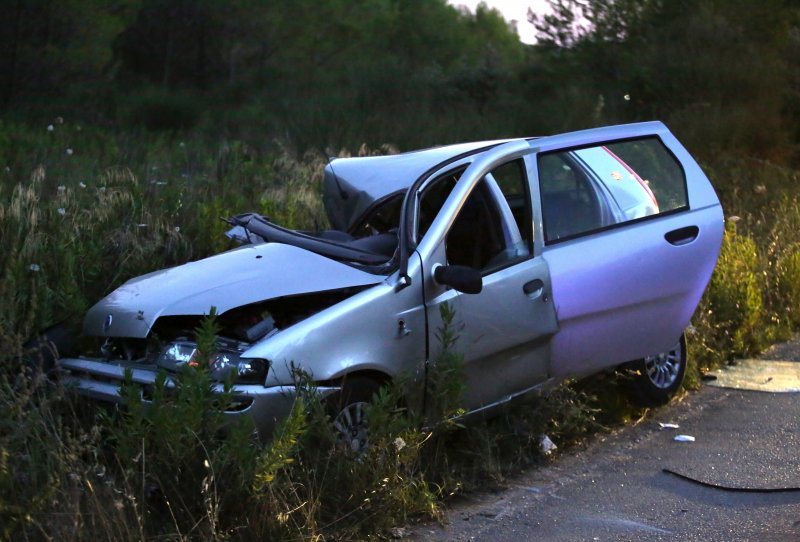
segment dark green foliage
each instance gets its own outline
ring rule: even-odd
[[[325,228],[320,198],[321,166],[342,147],[393,145],[406,149],[464,140],[540,134],[618,122],[663,119],[700,159],[735,224],[728,226],[720,262],[688,335],[691,365],[686,384],[696,385],[701,371],[794,332],[800,322],[800,203],[797,164],[800,141],[800,11],[794,1],[557,0],[553,15],[536,21],[542,37],[538,46],[522,46],[495,11],[464,14],[442,1],[359,0],[246,2],[144,0],[115,2],[10,2],[2,11],[6,32],[0,33],[0,108],[0,322],[0,537],[11,539],[358,539],[385,535],[389,528],[419,516],[436,517],[441,499],[462,489],[502,481],[510,470],[541,460],[539,438],[546,433],[562,448],[601,428],[642,415],[621,394],[622,383],[607,376],[563,386],[500,417],[463,428],[459,417],[464,381],[452,310],[442,306],[441,355],[429,365],[427,413],[407,413],[403,400],[407,383],[399,379],[375,394],[370,411],[373,447],[357,461],[335,445],[329,419],[307,379],[298,378],[298,401],[268,446],[257,444],[248,426],[227,426],[219,410],[227,395],[213,394],[205,366],[189,367],[176,388],[160,376],[149,409],[131,381],[126,385],[127,409],[103,414],[69,400],[42,376],[21,379],[24,340],[63,318],[77,324],[89,305],[130,277],[231,248],[218,217],[256,210],[291,228]],[[197,330],[202,352],[211,353],[216,332],[212,313]]]
[[[759,348],[762,330],[758,328],[763,319],[763,285],[759,275],[760,265],[757,247],[753,239],[738,234],[735,223],[730,222],[726,229],[725,238],[716,269],[709,285],[706,297],[708,310],[715,323],[715,334],[720,344],[715,345],[715,350],[735,355],[746,355]]]
[[[389,142],[408,148],[445,142],[522,134],[534,135],[601,124],[658,118],[667,122],[693,151],[709,159],[717,153],[735,151],[777,159],[796,158],[798,135],[798,7],[788,2],[747,0],[697,2],[649,0],[551,0],[551,12],[533,17],[541,41],[535,46],[524,46],[497,12],[482,6],[473,14],[457,10],[443,0],[400,2],[392,0],[246,2],[144,0],[116,2],[17,2],[3,12],[9,28],[0,42],[9,53],[0,60],[2,102],[7,112],[42,121],[67,113],[107,124],[170,132],[195,128],[216,140],[220,135],[264,142],[278,136],[300,149]]]
[[[456,344],[458,340],[458,334],[454,323],[455,311],[448,303],[442,303],[439,307],[442,325],[436,332],[436,338],[441,349],[437,357],[432,360],[426,383],[426,394],[431,400],[425,415],[432,423],[437,423],[441,420],[449,420],[463,413],[462,396],[466,383],[465,377],[462,370],[463,354],[458,351]]]
[[[160,373],[152,389],[152,402],[142,402],[141,386],[133,382],[129,373],[122,387],[125,408],[113,416],[103,415],[100,422],[107,433],[106,441],[109,463],[128,487],[138,491],[138,499],[146,506],[147,514],[142,520],[155,525],[169,524],[179,534],[210,539],[229,522],[237,518],[242,499],[249,498],[248,488],[253,478],[258,450],[252,424],[248,419],[232,425],[223,412],[231,398],[229,385],[221,392],[214,392],[208,364],[218,330],[214,308],[195,331],[199,354],[183,367],[178,379],[169,378],[164,372]]]
[[[121,119],[124,124],[133,128],[142,126],[148,130],[153,131],[178,132],[187,130],[194,127],[199,123],[204,107],[200,98],[190,93],[165,92],[159,89],[152,89],[130,97],[127,102],[119,105]]]

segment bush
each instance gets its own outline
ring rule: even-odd
[[[30,382],[21,377],[22,344],[30,335],[64,318],[79,319],[88,305],[130,277],[230,248],[217,217],[253,210],[291,227],[313,229],[326,227],[319,195],[324,156],[311,154],[298,157],[279,144],[268,148],[234,140],[211,144],[188,137],[181,143],[168,134],[119,134],[61,121],[52,128],[0,125],[0,149],[9,163],[0,183],[0,301],[5,309],[0,318],[0,538],[28,538],[140,540],[146,538],[263,539],[362,538],[385,535],[389,528],[417,517],[437,517],[443,499],[466,488],[502,482],[511,470],[542,460],[538,438],[547,433],[562,449],[601,428],[643,415],[620,398],[619,386],[600,376],[588,383],[567,384],[510,412],[463,430],[459,417],[464,380],[452,314],[445,306],[438,338],[444,348],[429,372],[427,413],[406,413],[403,406],[404,384],[401,378],[375,395],[369,415],[374,422],[373,448],[357,460],[336,446],[328,418],[307,381],[298,379],[299,402],[270,445],[261,448],[248,428],[224,427],[219,415],[219,395],[210,393],[210,381],[203,371],[188,372],[180,388],[170,391],[163,380],[155,387],[156,407],[147,409],[129,384],[129,408],[97,423],[95,412],[65,398],[59,388],[40,376]],[[745,171],[732,161],[722,168],[721,194],[737,203],[725,203],[729,211],[749,205],[740,222],[728,224],[719,264],[693,322],[688,344],[693,356],[704,368],[757,350],[764,342],[800,324],[796,310],[800,288],[800,203],[796,197],[771,194],[781,184],[789,186],[796,173],[750,163]],[[748,177],[754,171],[767,187],[768,198],[751,198]],[[214,335],[212,317],[200,336]]]
[[[122,387],[125,408],[116,415],[101,416],[101,425],[107,433],[105,451],[111,454],[105,461],[124,482],[125,490],[136,496],[150,518],[145,533],[168,527],[181,537],[194,537],[208,540],[218,538],[241,518],[242,502],[247,500],[259,451],[252,423],[244,418],[234,425],[225,417],[224,408],[232,400],[228,383],[223,393],[214,393],[208,362],[215,349],[215,337],[218,330],[214,307],[196,330],[198,353],[194,363],[185,365],[175,388],[168,387],[165,373],[160,373],[152,389],[152,402],[148,404],[142,401],[140,385],[134,383],[129,372]]]
[[[782,255],[777,261],[776,266],[778,295],[785,303],[786,317],[790,325],[796,329],[800,324],[800,246],[793,251],[789,251]]]
[[[764,309],[762,297],[763,283],[760,278],[761,265],[757,248],[753,239],[738,232],[734,221],[729,221],[726,226],[724,239],[718,262],[708,287],[705,307],[709,316],[710,324],[709,335],[705,339],[713,345],[714,350],[727,356],[742,355],[753,353],[763,346],[760,334],[760,325]]]

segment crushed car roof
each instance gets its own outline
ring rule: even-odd
[[[407,190],[416,179],[428,170],[436,165],[459,155],[492,147],[510,140],[498,140],[466,143],[436,147],[394,155],[334,159],[325,167],[323,192],[325,208],[332,227],[339,230],[349,231],[373,203],[388,196]]]

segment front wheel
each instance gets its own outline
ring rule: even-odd
[[[348,452],[358,456],[364,454],[369,446],[369,429],[367,417],[367,405],[371,402],[373,395],[380,389],[380,384],[371,378],[359,376],[351,376],[344,379],[341,390],[326,400],[326,407],[331,418],[337,443],[342,448]]]
[[[631,382],[636,401],[644,406],[656,406],[666,404],[673,397],[680,387],[684,378],[687,363],[687,359],[685,335],[683,333],[676,345],[668,351],[633,362],[630,367],[635,371]]]

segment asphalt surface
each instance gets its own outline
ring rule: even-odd
[[[584,450],[558,457],[548,466],[525,473],[510,481],[510,487],[503,492],[472,495],[451,504],[445,525],[434,524],[415,526],[411,540],[504,541],[533,540],[560,541],[661,541],[665,540],[740,541],[800,541],[800,395],[796,393],[769,393],[708,387],[660,410],[645,421],[601,437]],[[766,352],[766,358],[800,361],[800,340]],[[710,487],[663,472],[666,468],[702,482],[741,489],[798,489],[773,492],[733,491]],[[673,439],[677,434],[694,436],[695,442],[678,442]],[[677,429],[662,429],[658,422],[679,424]]]

